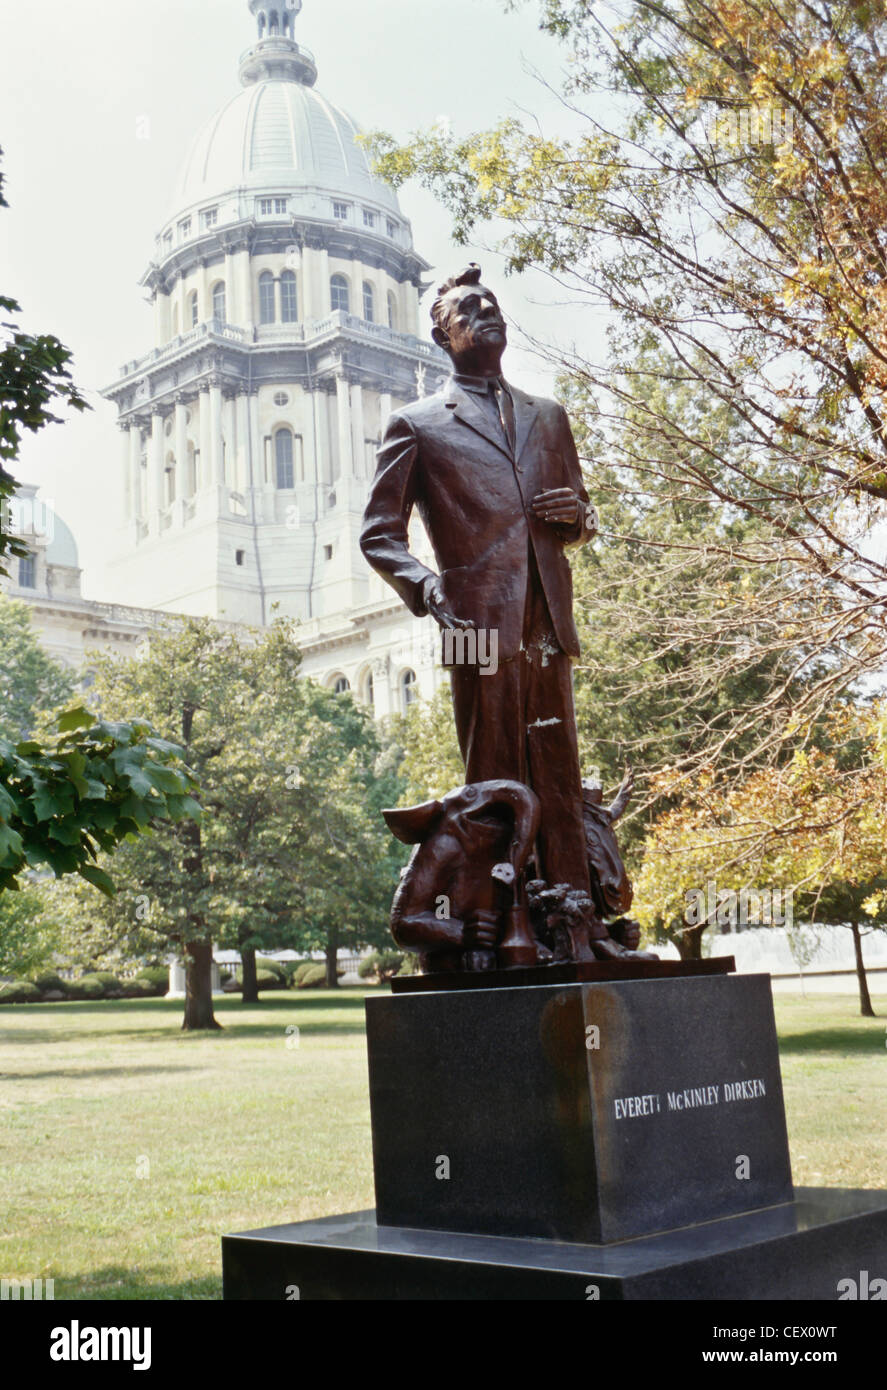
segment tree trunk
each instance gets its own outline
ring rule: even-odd
[[[692,927],[685,927],[676,934],[675,940],[681,960],[702,960],[702,938],[708,924],[706,922]]]
[[[256,955],[255,948],[241,947],[242,975],[242,1003],[259,1003],[259,994],[257,982]]]
[[[338,988],[337,964],[338,944],[336,936],[332,936],[328,941],[325,949],[326,963],[326,988]]]
[[[187,1031],[217,1029],[221,1028],[214,1016],[212,993],[212,943],[211,938],[197,941],[190,941],[185,945],[186,967],[186,988],[185,1009],[182,1030]]]
[[[863,959],[862,944],[858,921],[852,921],[850,925],[853,936],[857,978],[858,979],[861,1015],[865,1017],[876,1017],[871,1001]]]

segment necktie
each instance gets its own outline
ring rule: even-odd
[[[515,454],[516,442],[516,436],[514,406],[510,394],[500,382],[491,382],[491,386],[497,405],[500,420],[506,440],[512,453]]]

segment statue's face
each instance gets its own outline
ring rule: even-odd
[[[499,359],[507,343],[506,327],[495,295],[482,285],[455,286],[444,298],[445,309],[440,326],[443,332],[439,340],[435,334],[435,340],[448,351],[454,360]]]

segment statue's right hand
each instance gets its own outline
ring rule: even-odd
[[[423,601],[428,612],[443,630],[462,629],[470,629],[475,625],[469,620],[459,618],[450,611],[449,604],[440,581],[435,575],[426,580],[423,592]]]

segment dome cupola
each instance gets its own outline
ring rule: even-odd
[[[258,35],[257,42],[240,57],[240,81],[245,86],[265,80],[295,81],[311,88],[316,81],[317,68],[312,54],[294,41],[293,24],[302,7],[302,0],[249,0],[249,8],[257,21]]]

